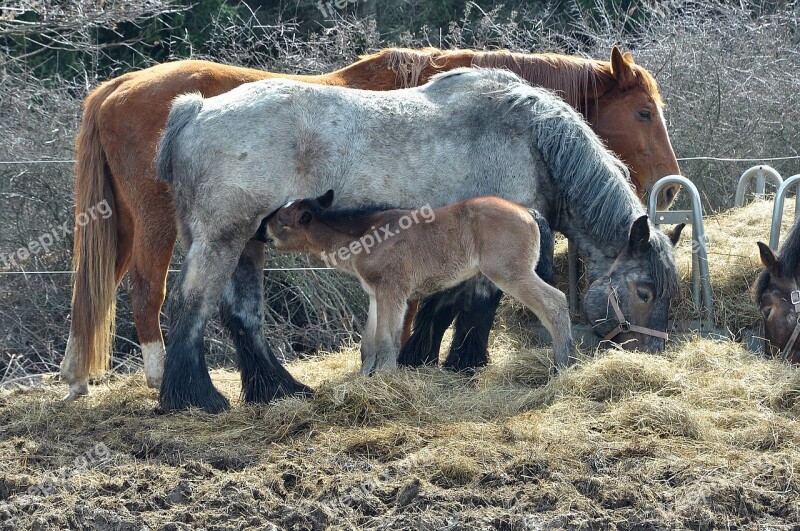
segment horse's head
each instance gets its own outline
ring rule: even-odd
[[[631,178],[642,197],[647,194],[657,180],[667,175],[680,174],[680,169],[669,138],[662,110],[663,104],[656,82],[649,72],[634,62],[630,53],[622,54],[618,48],[613,47],[609,65],[612,84],[593,102],[588,103],[597,107],[587,109],[586,115],[595,131],[630,169]],[[658,200],[658,207],[663,209],[671,204],[681,187],[676,184],[663,189]]]
[[[313,222],[319,218],[320,210],[329,208],[333,202],[334,194],[333,190],[330,190],[316,199],[307,199],[292,201],[272,214],[268,220],[266,227],[269,238],[273,240],[276,250],[283,252],[316,252],[320,250],[311,235],[309,229]]]
[[[652,351],[662,351],[665,345],[669,305],[677,287],[677,279],[672,248],[679,239],[683,224],[667,235],[651,228],[647,216],[642,216],[632,224],[627,242],[616,256],[590,257],[589,272],[592,283],[584,298],[584,311],[587,320],[601,337],[619,343],[625,348]]]
[[[795,330],[800,328],[800,293],[796,279],[800,268],[779,257],[764,243],[758,242],[761,260],[765,268],[759,275],[753,287],[754,296],[764,319],[765,345],[765,353],[769,355],[779,355],[794,363],[800,363],[800,340]]]

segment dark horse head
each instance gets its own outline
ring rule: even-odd
[[[755,300],[764,319],[765,351],[766,355],[779,356],[793,363],[800,363],[800,308],[800,294],[797,278],[800,273],[800,217],[794,223],[787,239],[776,254],[764,242],[758,242],[761,261],[765,268],[759,275],[753,286]]]
[[[677,242],[684,225],[679,225],[672,231],[664,234],[652,228],[646,216],[641,216],[632,223],[626,243],[617,252],[615,256],[603,255],[605,259],[595,260],[589,266],[590,287],[584,298],[584,311],[587,321],[601,337],[619,344],[625,348],[652,351],[664,350],[669,306],[677,287],[677,279],[671,266],[674,262],[671,249]]]

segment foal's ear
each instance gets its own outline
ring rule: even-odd
[[[642,254],[646,252],[650,249],[650,228],[647,215],[644,215],[634,221],[631,227],[629,237],[629,248],[632,253],[637,254]]]
[[[623,55],[618,46],[613,46],[611,53],[611,74],[620,86],[620,88],[625,89],[629,88],[635,84],[635,74],[632,66],[633,62],[630,54]]]
[[[323,195],[317,198],[317,202],[321,207],[326,209],[331,206],[334,198],[334,190],[330,189]]]
[[[682,231],[686,225],[685,223],[680,223],[682,224],[677,225],[671,230],[665,231],[665,233],[668,237],[674,247],[678,242],[680,238]]]
[[[759,248],[761,262],[769,273],[778,277],[780,273],[780,261],[779,259],[768,245],[758,240],[757,244]]]

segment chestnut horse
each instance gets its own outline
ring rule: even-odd
[[[206,97],[222,94],[244,83],[278,76],[323,84],[378,90],[387,90],[418,85],[437,72],[463,66],[505,67],[524,77],[528,82],[558,91],[567,102],[582,113],[597,134],[630,168],[631,179],[642,196],[660,176],[680,173],[663,118],[661,100],[654,77],[615,47],[608,62],[561,55],[496,52],[385,49],[332,73],[315,76],[293,76],[190,60],[167,63],[120,76],[96,88],[85,100],[82,123],[76,141],[76,216],[104,200],[113,206],[115,216],[76,228],[73,263],[77,272],[74,283],[71,328],[61,373],[70,386],[68,400],[88,392],[88,374],[107,369],[115,314],[115,290],[126,272],[130,271],[132,308],[149,387],[160,386],[164,352],[159,313],[164,300],[166,276],[176,238],[175,215],[170,187],[155,178],[153,162],[156,144],[174,96],[195,91]],[[678,187],[666,189],[659,203],[667,205],[678,191]]]
[[[450,288],[480,273],[524,304],[538,316],[552,336],[555,368],[565,368],[575,355],[569,312],[565,295],[545,282],[536,272],[540,254],[540,235],[536,211],[498,197],[477,197],[436,209],[427,205],[414,210],[396,209],[363,212],[333,211],[334,189],[319,197],[293,201],[270,216],[266,229],[278,252],[297,252],[317,255],[326,263],[356,276],[370,299],[368,317],[361,343],[361,375],[368,375],[376,371],[390,372],[396,369],[401,343],[401,334],[408,300]],[[382,237],[384,227],[390,236]]]
[[[776,254],[764,242],[757,242],[759,248],[761,261],[765,268],[759,275],[753,286],[753,292],[760,311],[764,319],[765,343],[765,355],[778,356],[792,363],[800,363],[800,289],[797,282],[800,277],[800,217],[792,225],[789,235]]]
[[[342,209],[392,203],[408,205],[425,201],[435,208],[478,196],[495,195],[538,210],[554,229],[568,236],[587,257],[587,274],[592,283],[583,298],[586,317],[601,337],[639,341],[647,348],[664,349],[669,304],[677,286],[672,246],[675,241],[651,227],[622,163],[610,153],[581,116],[551,91],[530,85],[509,70],[462,68],[438,74],[421,87],[382,92],[348,89],[281,79],[249,83],[210,99],[191,93],[175,99],[160,141],[156,161],[157,175],[172,186],[181,238],[187,253],[170,301],[170,331],[159,398],[163,411],[197,406],[213,412],[228,408],[228,400],[215,389],[204,362],[204,329],[216,305],[237,349],[244,401],[261,402],[311,391],[281,366],[263,334],[264,245],[253,236],[260,236],[263,219],[292,199],[334,189]],[[375,227],[380,236],[390,237],[391,227]]]

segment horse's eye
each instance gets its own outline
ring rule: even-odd
[[[651,111],[647,109],[643,109],[639,111],[638,112],[639,117],[643,120],[650,120],[652,117]]]
[[[650,293],[648,290],[641,288],[637,288],[637,294],[641,301],[647,303],[650,299]]]
[[[762,313],[765,320],[768,319],[771,313],[772,309],[771,307],[766,307],[762,309]]]

